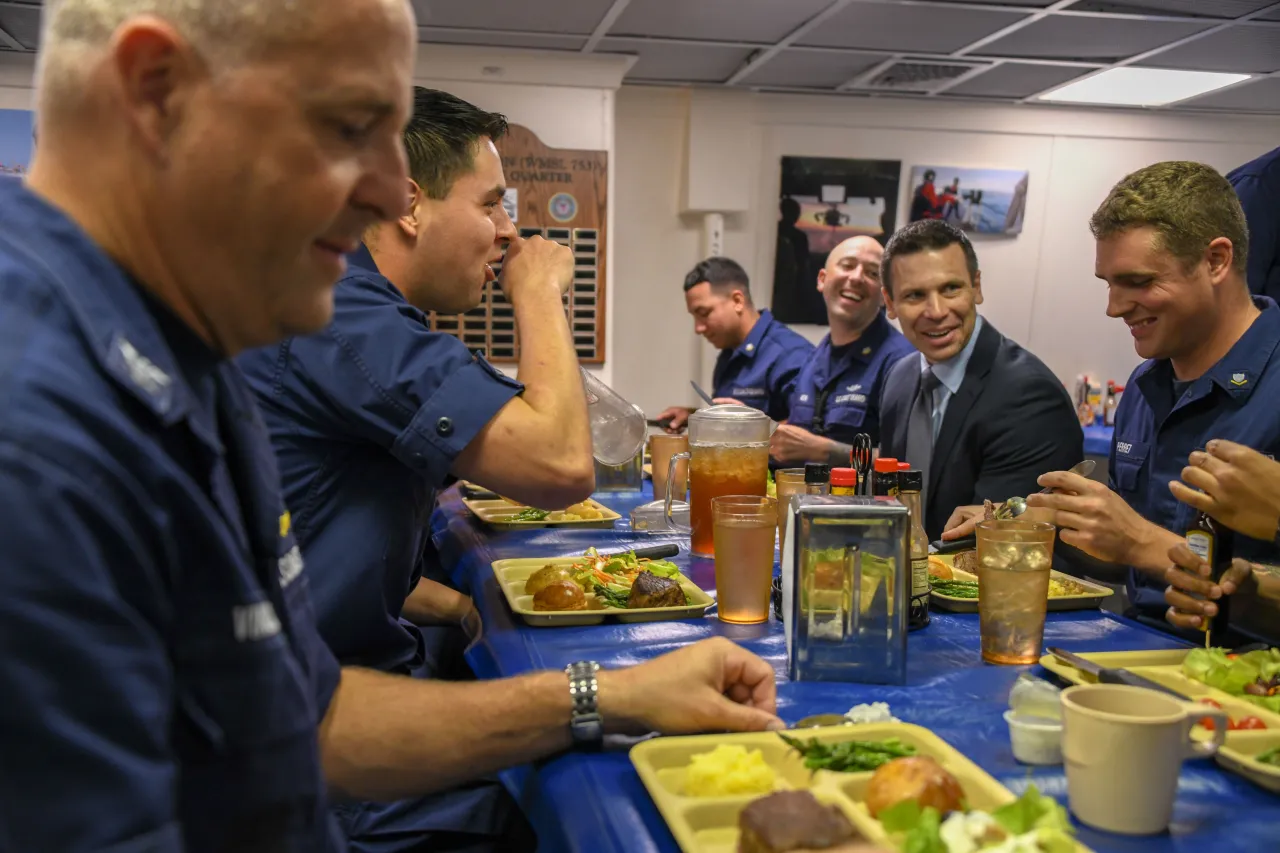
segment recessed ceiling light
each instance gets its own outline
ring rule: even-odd
[[[1107,70],[1086,79],[1068,83],[1036,98],[1043,101],[1126,106],[1159,106],[1191,98],[1248,79],[1251,75],[1147,68],[1122,67]]]

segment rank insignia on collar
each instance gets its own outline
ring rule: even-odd
[[[1233,386],[1243,386],[1247,384],[1248,380],[1246,373],[1234,373],[1232,376],[1230,381]]]

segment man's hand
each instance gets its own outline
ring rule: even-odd
[[[832,440],[818,436],[800,427],[784,423],[777,427],[770,440],[770,456],[779,463],[789,465],[799,465],[808,462],[823,462],[827,460],[832,447]]]
[[[695,410],[688,407],[681,407],[677,406],[668,408],[659,414],[656,420],[661,421],[669,420],[670,422],[665,428],[666,432],[673,434],[677,434],[683,431],[687,424],[688,419]]]
[[[520,293],[529,287],[556,287],[561,295],[572,285],[575,260],[572,252],[567,246],[536,236],[527,239],[517,238],[511,241],[503,261],[500,284],[509,302],[516,304]]]
[[[1063,542],[1105,562],[1131,565],[1149,572],[1162,572],[1164,558],[1173,541],[1180,538],[1148,522],[1106,485],[1069,472],[1061,471],[1044,474],[1037,482],[1043,487],[1056,489],[1055,494],[1036,493],[1027,498],[1027,507],[1047,509],[1053,512],[1052,523],[1057,526]]]
[[[727,639],[718,637],[700,642],[628,669],[611,670],[600,672],[599,703],[602,716],[611,730],[637,734],[655,731],[668,735],[714,731],[756,731],[785,729],[785,725],[776,717],[776,687],[774,670],[768,663]]]
[[[1237,592],[1252,574],[1252,567],[1247,561],[1237,558],[1216,585],[1210,581],[1211,566],[1182,543],[1170,549],[1168,556],[1173,565],[1165,572],[1165,580],[1169,585],[1165,592],[1165,600],[1170,606],[1166,614],[1167,621],[1179,628],[1192,629],[1203,627],[1204,619],[1216,616],[1219,608],[1213,601]],[[1192,596],[1200,596],[1203,600]]]
[[[1207,443],[1207,452],[1192,452],[1188,465],[1182,472],[1183,482],[1171,481],[1169,487],[1174,496],[1184,503],[1202,511],[1234,530],[1255,539],[1270,541],[1275,537],[1280,526],[1280,464],[1245,446],[1222,440],[1214,440]]]
[[[944,530],[941,536],[941,541],[950,541],[974,535],[977,524],[983,520],[984,514],[984,507],[980,505],[958,506],[948,519],[944,526]]]

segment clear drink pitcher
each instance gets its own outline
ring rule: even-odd
[[[584,368],[580,367],[588,409],[593,447],[593,456],[600,463],[610,466],[618,466],[628,462],[641,452],[647,436],[647,423],[643,410],[623,398],[611,388],[592,375]]]
[[[732,495],[766,495],[770,437],[774,427],[773,422],[761,411],[741,405],[718,405],[696,411],[690,417],[688,427],[690,450],[670,457],[666,509],[670,528],[691,534],[692,553],[708,556],[714,555],[712,497]],[[690,527],[682,527],[671,518],[672,494],[670,485],[678,480],[675,468],[681,459],[689,459]]]

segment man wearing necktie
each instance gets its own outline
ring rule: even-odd
[[[1037,357],[1002,335],[977,313],[983,301],[980,270],[972,244],[961,231],[941,221],[924,220],[897,231],[886,247],[881,272],[888,317],[899,320],[904,335],[920,352],[919,358],[903,358],[888,375],[881,402],[881,455],[902,459],[923,472],[924,528],[931,539],[937,539],[954,508],[1030,493],[1040,473],[1069,468],[1083,458],[1083,435],[1065,387]]]

